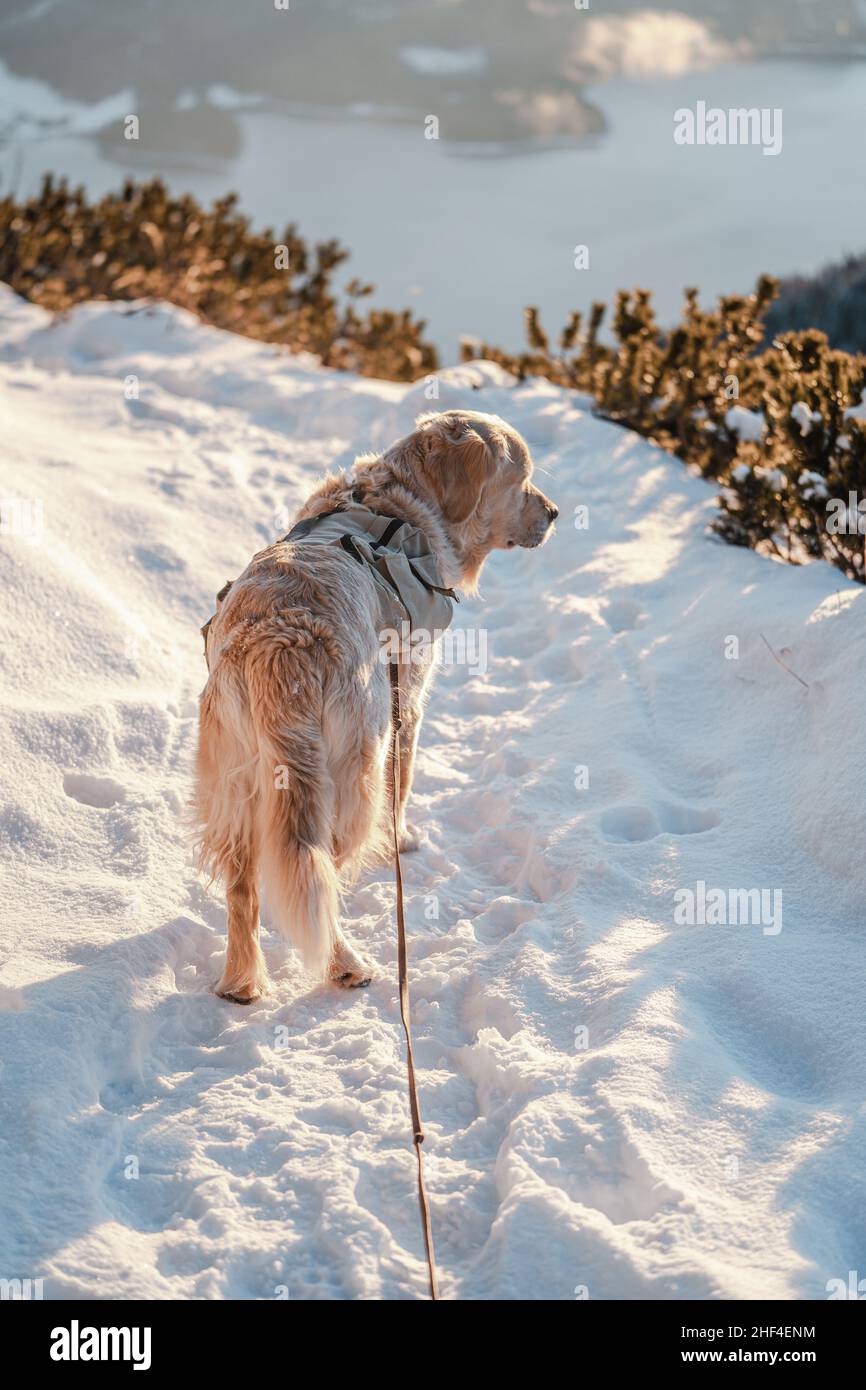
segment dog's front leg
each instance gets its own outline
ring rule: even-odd
[[[398,844],[401,852],[412,852],[420,847],[420,834],[406,819],[406,808],[412,785],[417,747],[423,713],[423,696],[432,671],[432,663],[423,666],[409,665],[401,667],[401,726],[399,739],[400,747],[400,775],[398,793]]]
[[[398,794],[398,844],[401,852],[410,852],[418,849],[420,845],[420,836],[416,828],[406,821],[406,807],[411,789],[418,738],[420,730],[421,716],[420,711],[407,711],[403,713],[400,734],[400,776]]]

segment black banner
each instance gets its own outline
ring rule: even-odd
[[[91,1378],[106,1370],[143,1377],[149,1374],[219,1372],[281,1365],[286,1373],[287,1338],[308,1333],[309,1303],[275,1302],[46,1302],[20,1300],[0,1302],[0,1313],[7,1347],[13,1347],[25,1370],[35,1369],[60,1384],[71,1375]],[[581,1299],[570,1303],[561,1330],[579,1337],[583,1354],[610,1372],[666,1373],[675,1367],[700,1374],[704,1367],[806,1368],[825,1376],[843,1372],[858,1351],[866,1323],[856,1298],[819,1302],[596,1302]],[[295,1321],[303,1306],[302,1322]]]

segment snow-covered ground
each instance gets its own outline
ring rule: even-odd
[[[538,381],[517,387],[486,365],[443,373],[439,403],[497,411],[525,434],[563,518],[545,549],[494,556],[479,599],[458,609],[458,626],[486,630],[487,669],[460,664],[440,674],[426,720],[412,812],[425,843],[405,861],[415,1030],[434,1232],[444,1296],[468,1299],[825,1298],[827,1280],[866,1272],[864,929],[866,592],[824,565],[791,569],[708,538],[714,490],[642,440],[591,417],[587,402]],[[359,380],[198,325],[177,309],[90,305],[58,324],[3,290],[0,306],[2,660],[2,1048],[0,1277],[45,1277],[45,1297],[327,1299],[423,1297],[425,1288],[397,1004],[392,873],[383,866],[348,895],[346,912],[380,968],[370,990],[350,995],[311,983],[282,939],[264,937],[274,994],[246,1010],[214,997],[226,925],[223,902],[195,879],[181,832],[204,668],[199,630],[218,588],[279,532],[322,470],[392,440],[431,404],[423,389]],[[767,910],[754,925],[681,925],[683,890],[765,889]],[[571,524],[579,506],[589,507],[588,529]]]

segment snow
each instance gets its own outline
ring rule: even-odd
[[[791,409],[791,416],[799,426],[802,438],[808,436],[814,424],[819,424],[823,418],[819,411],[812,411],[806,402],[797,401]]]
[[[866,387],[861,393],[861,402],[856,406],[847,408],[843,413],[843,419],[866,419]]]
[[[750,410],[737,405],[729,408],[725,415],[725,424],[730,432],[736,435],[740,441],[760,443],[763,437],[765,422],[762,412]]]
[[[803,497],[808,500],[815,498],[827,498],[828,492],[827,479],[821,474],[812,470],[803,470],[800,474],[798,480],[798,486],[802,491]]]
[[[714,489],[638,437],[592,417],[586,401],[538,380],[515,386],[496,366],[474,364],[441,374],[439,403],[496,411],[525,433],[562,520],[545,549],[496,554],[459,624],[486,632],[486,662],[441,671],[425,723],[412,811],[424,843],[405,863],[414,1023],[432,1217],[444,1297],[469,1299],[826,1298],[826,1281],[865,1267],[864,796],[862,704],[866,591],[824,564],[789,568],[710,537]],[[358,379],[205,327],[178,309],[89,304],[59,323],[3,290],[0,300],[0,398],[8,425],[0,469],[3,518],[2,866],[0,1273],[44,1278],[46,1298],[411,1299],[426,1291],[396,994],[393,872],[372,870],[347,897],[347,918],[379,968],[370,990],[354,995],[312,984],[283,940],[264,935],[274,994],[245,1010],[214,997],[224,943],[224,902],[195,878],[182,831],[204,669],[199,632],[218,588],[279,530],[324,470],[391,441],[433,404],[424,389]],[[677,893],[780,893],[782,930],[763,923],[678,925]]]
[[[752,468],[753,476],[765,482],[773,492],[779,493],[787,488],[787,478],[784,472],[778,468],[769,468],[759,465]]]

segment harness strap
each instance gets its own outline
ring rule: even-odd
[[[399,666],[396,661],[390,661],[389,666],[391,689],[391,727],[392,815],[395,863],[399,998],[401,1019],[406,1039],[409,1100],[414,1144],[417,1162],[417,1183],[431,1300],[439,1300],[429,1207],[425,1188],[421,1145],[424,1139],[418,1097],[410,1025],[410,1012],[407,951],[403,894],[403,886],[398,833],[400,782],[399,734],[402,722],[400,708]]]
[[[408,523],[399,518],[393,518],[383,532],[379,539],[372,543],[373,548],[386,547],[398,530]]]
[[[335,508],[330,510],[302,520],[296,523],[286,535],[282,537],[279,543],[291,542],[302,539],[314,529],[318,523],[337,514],[343,510],[342,508]]]
[[[301,540],[311,533],[319,522],[344,512],[344,507],[338,507],[328,511],[319,513],[296,523],[292,528],[282,539],[281,543]],[[400,528],[408,524],[403,518],[390,518],[389,522],[379,539],[370,542],[373,549],[386,546]],[[376,516],[383,516],[383,513],[370,513]]]

